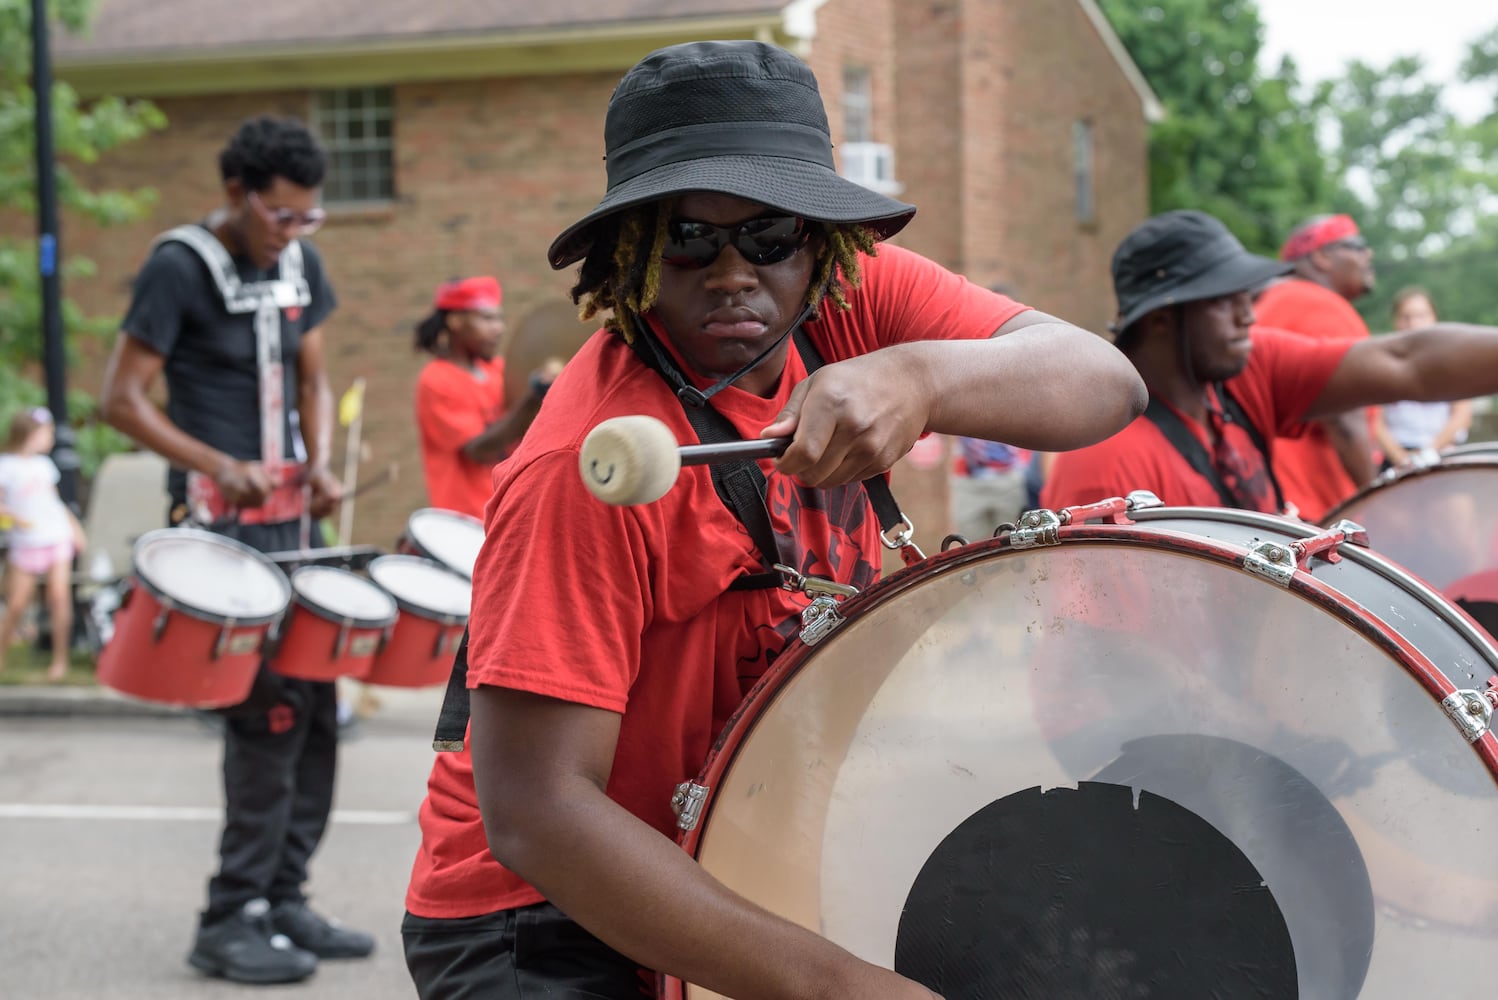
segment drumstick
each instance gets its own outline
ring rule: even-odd
[[[670,428],[657,418],[643,414],[606,419],[589,432],[580,450],[579,467],[584,484],[598,499],[613,505],[633,505],[653,502],[663,496],[675,482],[682,466],[775,457],[783,453],[790,444],[790,438],[757,439],[681,446]]]

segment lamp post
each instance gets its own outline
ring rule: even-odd
[[[56,179],[54,161],[50,58],[46,0],[31,0],[35,150],[37,186],[38,250],[41,302],[41,325],[48,406],[54,418],[56,437],[53,458],[60,472],[59,494],[70,507],[77,508],[77,475],[80,464],[67,412],[64,332],[61,311],[60,255]]]

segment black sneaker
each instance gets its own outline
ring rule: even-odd
[[[307,978],[315,972],[318,963],[315,955],[298,947],[285,935],[276,931],[269,919],[270,905],[264,898],[247,902],[239,912],[212,924],[200,927],[188,963],[205,974],[247,984],[275,984],[296,982]]]
[[[270,921],[275,930],[289,938],[294,945],[322,959],[361,958],[370,955],[375,947],[374,938],[369,934],[345,927],[337,921],[323,917],[312,910],[304,900],[279,902],[270,909]]]

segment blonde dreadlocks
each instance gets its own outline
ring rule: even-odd
[[[629,342],[633,340],[636,321],[655,304],[658,294],[670,204],[655,202],[622,211],[600,226],[599,236],[582,263],[576,285],[571,289],[572,300],[580,306],[579,318],[585,321],[607,312],[603,325]],[[858,254],[876,255],[877,241],[874,232],[860,225],[811,222],[820,247],[806,301],[817,310],[825,296],[839,309],[849,308],[840,275],[850,288],[858,288],[861,278]]]

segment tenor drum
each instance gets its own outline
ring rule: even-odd
[[[696,780],[676,790],[684,847],[730,889],[878,964],[898,970],[952,1000],[1046,997],[1397,998],[1467,991],[1498,949],[1498,876],[1490,862],[1498,818],[1498,743],[1490,732],[1498,654],[1466,617],[1406,571],[1335,532],[1268,515],[1218,509],[1130,509],[1121,502],[1023,521],[1021,531],[937,554],[819,617],[836,627],[818,643],[804,630],[746,699]],[[662,998],[714,996],[666,978]]]
[[[417,556],[397,554],[375,558],[367,567],[371,578],[394,598],[400,613],[389,639],[376,655],[365,679],[366,683],[405,687],[420,687],[447,682],[468,620],[472,586],[467,578],[448,568]]]
[[[1483,453],[1480,445],[1469,451],[1452,450],[1435,463],[1413,465],[1390,470],[1329,514],[1327,524],[1346,517],[1365,527],[1375,549],[1424,579],[1485,624],[1493,635],[1492,610],[1477,607],[1478,595],[1493,590],[1480,579],[1498,570],[1498,450]],[[1486,598],[1489,603],[1498,599],[1496,595]]]
[[[268,665],[278,674],[310,680],[331,681],[341,676],[363,677],[369,670],[380,646],[397,620],[397,603],[389,593],[372,582],[349,571],[332,566],[308,565],[293,571],[289,579],[293,594],[291,609],[280,630],[278,646]]]
[[[408,519],[406,530],[397,547],[401,553],[424,557],[471,579],[474,566],[484,539],[484,524],[478,519],[462,513],[435,508],[422,508],[412,513]]]
[[[132,547],[132,585],[115,617],[113,635],[101,653],[97,671],[100,683],[126,694],[151,701],[204,708],[236,705],[249,695],[269,629],[283,616],[291,597],[287,577],[264,555],[241,543],[207,531],[181,527],[154,530],[141,536]]]

